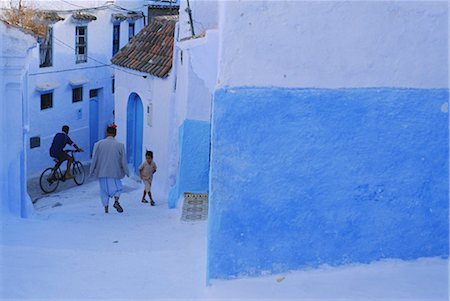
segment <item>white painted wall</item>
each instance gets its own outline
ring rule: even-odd
[[[203,0],[191,0],[189,1],[193,22],[195,35],[200,35],[198,34],[204,33],[208,30],[218,28],[218,12],[219,14],[218,5],[219,1]],[[180,0],[179,19],[180,28],[179,35],[179,39],[181,39],[192,36],[191,28],[189,22],[189,16],[187,12],[187,0]]]
[[[176,112],[176,125],[179,126],[186,119],[190,119],[206,121],[210,121],[211,103],[211,96],[216,84],[217,74],[218,46],[219,38],[217,30],[211,30],[206,32],[205,38],[200,38],[182,41],[176,43],[176,60],[175,64],[177,77],[176,90],[176,105],[174,108]]]
[[[169,161],[169,182],[171,186],[175,185],[179,164],[180,153],[179,138],[179,130],[184,121],[188,119],[193,120],[197,120],[210,122],[212,94],[216,85],[217,77],[219,32],[216,30],[207,30],[204,38],[191,39],[177,42],[175,50],[174,69],[176,73],[176,89],[171,110],[171,123],[169,152],[170,156]]]
[[[328,88],[351,87],[404,87],[433,88],[448,87],[448,3],[444,1],[417,1],[413,2],[401,1],[220,1],[221,58],[220,69],[220,86],[231,86],[324,87]]]
[[[87,12],[95,15],[97,20],[82,24],[72,19],[70,11],[57,13],[66,19],[53,25],[53,46],[54,58],[52,67],[39,68],[39,46],[33,50],[28,79],[27,96],[29,105],[28,110],[31,117],[29,121],[30,131],[26,140],[29,145],[29,137],[39,136],[41,140],[41,147],[30,149],[28,145],[28,177],[37,176],[45,168],[53,164],[48,152],[54,135],[61,130],[62,125],[66,124],[70,126],[70,135],[74,142],[87,151],[77,155],[77,159],[86,162],[90,160],[89,145],[89,90],[99,89],[99,137],[103,137],[105,126],[113,121],[114,97],[112,93],[112,79],[114,75],[114,70],[110,61],[112,57],[113,24],[111,20],[111,13],[122,13],[126,15],[126,11],[121,10],[113,6]],[[76,64],[75,55],[75,29],[76,25],[86,25],[88,29],[88,59],[86,63]],[[40,93],[35,87],[48,82],[58,83],[58,87],[53,90],[53,108],[40,111]],[[72,88],[70,81],[84,78],[86,82],[83,86],[83,102],[72,103]],[[128,21],[121,21],[120,48],[128,43]],[[141,7],[145,11],[142,1],[125,1],[119,4],[124,7],[135,8]],[[84,3],[76,2],[76,4],[86,7],[92,7],[106,4],[93,1]],[[144,19],[135,20],[135,35],[144,27]],[[78,7],[65,4],[64,10],[73,9]],[[45,2],[41,4],[45,8],[49,3]],[[35,3],[34,6],[40,7],[41,3]]]
[[[0,213],[2,219],[11,214],[15,216],[25,217],[32,212],[33,208],[29,197],[26,191],[26,169],[25,134],[27,130],[26,123],[27,118],[24,94],[26,79],[26,75],[32,47],[36,47],[36,42],[35,38],[22,32],[15,28],[6,25],[0,21],[0,143],[0,155],[2,159],[0,161]]]
[[[145,157],[145,152],[147,149],[153,151],[154,155],[154,160],[158,167],[158,171],[154,176],[152,186],[152,193],[159,199],[167,197],[169,187],[168,182],[169,140],[170,115],[169,111],[170,107],[170,101],[173,91],[173,81],[174,79],[172,73],[168,78],[163,79],[147,74],[128,69],[116,70],[116,82],[115,105],[117,132],[117,139],[126,145],[127,107],[129,96],[133,93],[138,94],[143,102],[144,114],[143,149],[143,154],[142,161]],[[148,126],[146,113],[148,105],[152,105],[152,126]]]

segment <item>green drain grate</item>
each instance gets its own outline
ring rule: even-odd
[[[183,204],[181,220],[186,221],[195,221],[206,220],[208,215],[208,193],[195,193],[185,192],[184,195],[184,202]]]

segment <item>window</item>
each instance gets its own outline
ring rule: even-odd
[[[52,66],[53,43],[53,28],[49,26],[48,29],[46,37],[45,37],[39,45],[40,61],[40,67],[48,67]]]
[[[133,23],[129,23],[129,40],[130,40],[134,37],[135,33],[135,24]]]
[[[116,93],[115,92],[115,80],[113,77],[112,82],[112,94]]]
[[[82,87],[72,88],[72,101],[73,103],[82,101],[83,100],[83,96],[82,94],[83,90]]]
[[[76,29],[76,63],[82,63],[87,62],[87,27],[85,26],[77,26]]]
[[[113,28],[113,55],[114,55],[119,51],[120,35],[120,24],[115,24]]]
[[[41,94],[41,110],[46,110],[44,109],[52,108],[53,106],[53,92],[49,93],[43,94]]]
[[[94,98],[98,96],[98,89],[92,89],[94,90],[90,90],[89,94],[90,98]]]
[[[30,137],[30,149],[38,147],[40,147],[40,137],[38,136],[34,136],[36,137]]]

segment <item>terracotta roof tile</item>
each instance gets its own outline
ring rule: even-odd
[[[144,28],[124,47],[111,59],[112,63],[119,66],[151,74],[158,77],[163,78],[167,77],[172,67],[172,63],[174,39],[174,32],[177,19],[171,16],[154,18],[145,28]]]

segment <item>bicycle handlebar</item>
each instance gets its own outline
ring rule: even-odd
[[[79,150],[75,149],[67,149],[69,150],[64,150],[69,153],[70,152],[71,153],[80,152],[84,152],[84,150],[82,149],[77,149]]]

